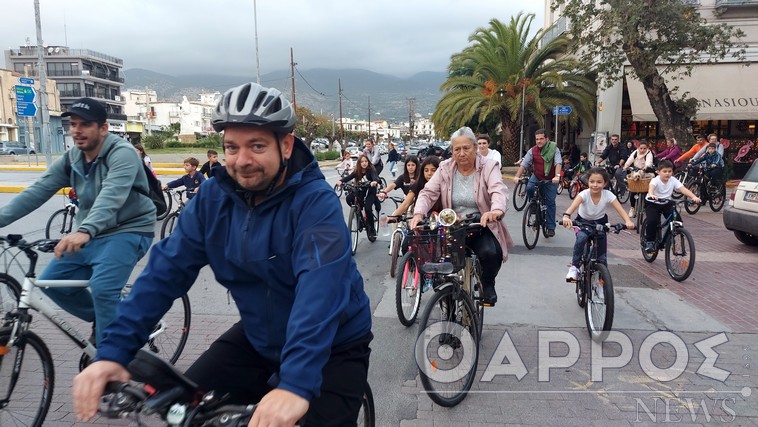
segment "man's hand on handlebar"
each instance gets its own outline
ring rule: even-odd
[[[265,395],[258,404],[251,420],[248,426],[252,427],[265,426],[293,426],[304,417],[309,407],[309,401],[289,391],[281,389],[274,389]]]
[[[91,240],[90,234],[83,232],[76,232],[63,237],[58,243],[55,248],[54,254],[56,258],[60,259],[64,254],[68,254],[80,251],[83,246]]]
[[[115,362],[107,361],[98,361],[93,363],[74,378],[73,382],[72,393],[73,405],[76,418],[79,421],[87,421],[96,415],[101,397],[105,389],[106,384],[110,382],[118,382],[125,383],[129,381],[130,376],[127,370],[121,365]]]

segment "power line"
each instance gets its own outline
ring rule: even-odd
[[[297,67],[294,67],[295,70],[302,79],[313,91],[322,96],[326,97],[329,96],[315,89],[305,78],[301,73]]]

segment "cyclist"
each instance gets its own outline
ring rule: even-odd
[[[556,221],[555,223],[557,186],[562,168],[562,158],[555,142],[547,140],[545,129],[538,129],[535,133],[536,145],[529,150],[522,160],[513,180],[514,184],[518,184],[520,178],[524,171],[532,167],[533,173],[527,185],[527,198],[533,197],[536,185],[543,185],[545,201],[547,210],[546,215],[547,228],[546,237],[551,237],[555,236]],[[538,183],[545,180],[550,180],[551,182],[543,184]]]
[[[62,238],[55,249],[55,257],[38,278],[42,280],[71,279],[90,280],[90,288],[43,288],[44,292],[63,309],[86,322],[95,322],[93,340],[100,343],[104,328],[114,319],[121,291],[136,264],[148,250],[153,238],[156,219],[156,211],[152,201],[137,190],[148,191],[147,179],[142,162],[132,144],[108,132],[107,113],[103,105],[90,97],[76,100],[62,117],[70,117],[70,131],[75,145],[48,168],[37,181],[0,209],[0,227],[4,227],[34,211],[64,187],[72,187],[80,200],[76,215],[77,231]]]
[[[692,162],[693,165],[705,162],[705,174],[708,179],[711,180],[714,185],[720,185],[724,163],[722,154],[718,153],[717,143],[711,142],[706,148],[706,152],[698,158],[697,154]]]
[[[638,148],[632,152],[624,164],[623,168],[629,172],[633,169],[641,170],[644,176],[648,176],[648,174],[654,170],[653,160],[654,158],[653,153],[649,149],[649,144],[647,140],[644,139],[639,142]],[[636,215],[636,193],[630,193],[630,205],[631,205],[628,216],[633,219]]]
[[[503,263],[507,260],[509,248],[514,245],[505,224],[504,215],[508,205],[507,188],[503,183],[499,164],[477,153],[477,139],[471,128],[463,127],[454,132],[451,137],[452,158],[440,163],[440,167],[417,196],[413,217],[410,222],[410,227],[414,228],[427,214],[439,199],[443,208],[451,208],[463,216],[472,213],[481,213],[482,232],[467,238],[467,245],[475,252],[481,263],[482,270],[481,279],[484,290],[484,302],[489,305],[494,305],[498,299],[495,287],[495,279]]]
[[[376,171],[377,175],[380,175],[383,169],[383,163],[379,149],[376,148],[373,139],[368,139],[365,143],[365,147],[362,153],[368,157],[373,166]]]
[[[366,218],[366,222],[367,234],[370,240],[376,238],[375,221],[374,213],[372,209],[376,200],[376,194],[379,181],[379,177],[369,159],[366,155],[362,154],[359,158],[354,171],[336,182],[337,186],[342,186],[343,180],[346,182],[351,180],[355,181],[356,186],[368,183],[368,188],[358,189],[359,193],[346,194],[346,202],[351,206],[355,203],[356,197],[360,197],[364,201],[363,205]],[[378,215],[379,209],[376,210]]]
[[[605,148],[600,156],[600,161],[596,162],[599,165],[607,161],[608,165],[613,167],[616,180],[623,185],[625,176],[623,169],[624,162],[626,161],[631,152],[631,151],[626,148],[626,144],[620,144],[619,134],[612,134],[610,140],[610,144]]]
[[[414,182],[403,201],[392,214],[392,216],[397,216],[405,214],[415,201],[416,197],[435,173],[439,167],[440,163],[440,159],[436,156],[427,156],[421,164],[421,168],[422,172],[418,180]],[[439,212],[442,208],[438,199],[437,201],[432,207],[431,211],[435,211]]]
[[[407,156],[404,166],[404,172],[395,180],[387,185],[387,187],[382,191],[386,194],[395,189],[400,188],[406,196],[407,195],[412,186],[420,176],[419,158],[415,156]]]
[[[696,136],[696,141],[694,145],[686,152],[680,155],[673,163],[680,166],[686,161],[694,156],[703,148],[708,144],[708,139],[707,141],[701,133]],[[717,138],[715,134],[712,134],[714,138]]]
[[[153,246],[147,266],[134,285],[131,295],[121,303],[117,319],[108,327],[94,363],[75,378],[73,386],[74,409],[78,420],[94,417],[106,381],[128,380],[126,367],[162,315],[171,307],[173,300],[187,292],[203,266],[210,265],[218,282],[229,290],[239,309],[241,320],[215,341],[185,373],[203,389],[230,395],[229,403],[259,403],[250,425],[292,425],[306,414],[306,425],[355,424],[365,386],[372,335],[370,307],[361,276],[350,251],[350,239],[339,203],[306,145],[291,133],[297,119],[293,107],[279,91],[249,83],[227,90],[212,114],[213,129],[222,132],[226,165],[185,208],[172,235]]]
[[[334,168],[340,175],[344,173],[347,174],[352,173],[354,165],[350,153],[346,150],[342,150],[342,161]]]
[[[660,215],[669,215],[674,208],[674,205],[669,203],[661,203],[656,200],[661,199],[670,199],[674,190],[677,190],[697,203],[701,203],[701,200],[681,183],[677,178],[673,177],[673,163],[668,160],[661,160],[658,166],[658,175],[651,180],[647,194],[648,201],[645,205],[645,213],[647,221],[647,226],[645,232],[646,243],[645,252],[652,253],[656,251],[656,245],[654,241],[656,237],[656,233],[660,223]]]

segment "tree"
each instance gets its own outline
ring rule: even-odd
[[[480,131],[488,131],[493,129],[482,129],[482,125],[494,122],[499,123],[502,130],[503,148],[503,162],[514,163],[519,157],[519,133],[522,117],[522,89],[525,96],[524,106],[526,114],[531,115],[540,125],[544,125],[544,116],[553,106],[570,105],[574,112],[568,119],[576,124],[578,118],[593,124],[596,87],[593,79],[588,78],[584,69],[579,62],[566,54],[569,48],[569,40],[565,35],[543,43],[543,38],[549,29],[540,29],[531,40],[529,34],[534,15],[521,13],[511,19],[508,25],[492,18],[487,28],[478,28],[468,39],[472,43],[462,51],[453,55],[448,69],[449,77],[440,89],[444,92],[432,117],[437,135],[446,136],[459,127],[467,125]]]
[[[725,24],[709,24],[688,1],[672,0],[554,0],[553,9],[563,7],[562,14],[569,20],[574,52],[581,56],[583,62],[593,64],[604,87],[608,88],[624,76],[621,72],[626,62],[631,66],[632,76],[641,81],[652,108],[666,137],[673,137],[680,141],[691,141],[691,120],[697,112],[697,99],[690,97],[688,93],[677,94],[677,87],[668,88],[667,78],[672,82],[690,76],[694,65],[715,63],[729,55],[741,62],[745,57],[745,46],[739,43],[744,34],[741,30]]]

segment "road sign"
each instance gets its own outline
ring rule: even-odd
[[[558,107],[553,107],[553,115],[559,116],[560,115],[569,115],[573,112],[571,106],[556,106]]]
[[[17,103],[18,116],[25,117],[32,117],[36,116],[37,110],[37,106],[33,103]]]
[[[36,98],[36,90],[32,87],[28,86],[16,85],[15,87],[17,111],[19,116],[26,117],[32,117],[36,115],[37,111],[37,105],[35,104]]]
[[[19,77],[19,83],[22,85],[34,85],[34,79],[30,78],[23,77]]]

